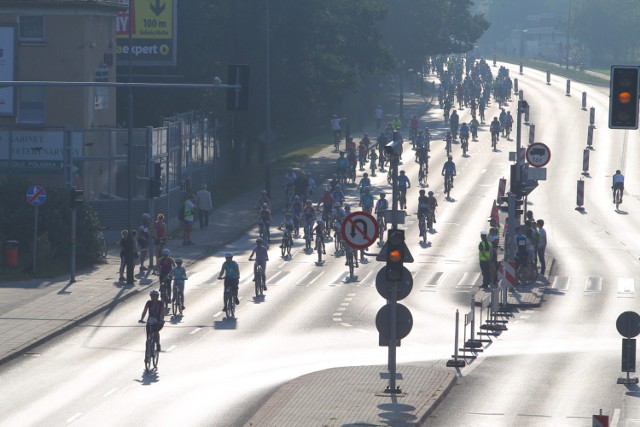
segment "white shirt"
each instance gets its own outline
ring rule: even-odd
[[[338,118],[334,118],[332,119],[331,120],[331,126],[333,131],[336,131],[341,129],[340,124],[340,119]]]
[[[375,111],[375,118],[378,119],[382,119],[383,115],[383,111],[382,108],[378,107]]]

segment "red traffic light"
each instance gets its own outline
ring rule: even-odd
[[[388,260],[394,262],[400,262],[402,259],[403,258],[401,252],[397,249],[393,250],[391,250],[388,255]]]
[[[631,93],[627,91],[624,91],[618,94],[618,100],[623,104],[627,104],[631,101],[632,97]]]

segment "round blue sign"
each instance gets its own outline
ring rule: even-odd
[[[46,192],[44,187],[38,186],[32,186],[27,190],[26,197],[27,203],[33,206],[40,206],[45,202],[46,198]]]

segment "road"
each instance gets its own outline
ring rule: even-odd
[[[185,317],[169,321],[162,332],[163,349],[157,374],[143,374],[144,328],[136,323],[147,297],[134,297],[0,369],[0,425],[163,425],[167,424],[233,426],[242,425],[277,386],[300,375],[332,367],[386,364],[386,348],[379,347],[374,321],[378,309],[386,302],[375,291],[374,280],[380,265],[371,258],[357,270],[358,280],[348,281],[343,257],[334,257],[332,244],[327,243],[327,259],[323,265],[315,265],[316,255],[302,252],[303,242],[297,239],[291,261],[280,259],[277,245],[271,246],[266,299],[254,300],[248,256],[257,230],[251,230],[236,242],[191,268],[187,285]],[[432,416],[435,425],[587,425],[588,419],[601,408],[620,425],[633,425],[631,420],[640,419],[639,389],[616,385],[620,361],[620,338],[615,329],[616,315],[639,306],[633,280],[639,257],[636,213],[640,211],[633,184],[638,182],[637,135],[606,129],[607,90],[588,88],[589,104],[596,106],[597,127],[584,213],[574,210],[576,180],[580,175],[588,115],[579,105],[580,84],[573,84],[574,96],[566,97],[561,79],[554,78],[550,87],[545,85],[543,74],[529,70],[521,77],[512,69],[531,106],[531,121],[536,123],[537,140],[547,143],[553,151],[547,179],[528,199],[536,217],[545,219],[552,254],[558,262],[543,308],[517,313],[506,334],[494,341],[478,360],[461,370],[458,384]],[[445,364],[452,351],[455,310],[465,311],[481,277],[476,257],[480,231],[485,229],[500,177],[509,177],[508,151],[513,151],[516,143],[500,139],[498,153],[490,150],[488,124],[480,128],[480,142],[470,142],[470,156],[463,159],[459,145],[453,145],[458,174],[450,200],[444,199],[439,171],[445,160],[441,111],[433,108],[422,121],[431,127],[433,138],[428,189],[435,191],[439,201],[436,233],[429,235],[429,246],[419,245],[415,211],[417,206],[417,165],[406,148],[402,166],[414,184],[408,196],[407,239],[416,263],[408,265],[414,276],[414,291],[402,302],[413,312],[414,328],[398,350],[398,362],[431,361]],[[223,319],[221,282],[215,280],[227,249],[236,253],[241,266],[240,303],[235,321]],[[626,174],[628,191],[621,212],[616,213],[609,199],[611,174],[618,167]],[[375,189],[387,189],[385,173],[373,178]],[[493,102],[486,118],[498,115]],[[355,205],[355,192],[350,190],[351,205]]]

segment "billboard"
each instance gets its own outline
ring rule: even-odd
[[[116,20],[116,32],[117,40],[116,55],[117,65],[124,66],[128,64],[129,54],[131,53],[133,66],[176,66],[177,26],[177,0],[129,0],[130,6],[128,10],[118,13]],[[129,28],[131,28],[131,46],[129,46]]]
[[[13,81],[15,68],[15,26],[0,26],[0,81]],[[13,87],[0,88],[0,115],[15,115],[14,91]]]
[[[33,170],[62,169],[64,164],[64,132],[60,130],[49,131],[24,129],[10,131],[0,130],[0,168],[27,169]],[[82,153],[82,134],[78,132],[73,132],[71,137],[72,157],[79,157]]]

